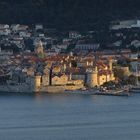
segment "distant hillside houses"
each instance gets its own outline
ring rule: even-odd
[[[136,47],[136,48],[140,47],[140,41],[138,40],[133,40],[131,43],[131,45]]]
[[[78,50],[91,50],[96,51],[100,46],[100,44],[76,44],[75,49]]]
[[[82,37],[80,33],[76,31],[70,31],[69,34],[69,38],[74,39],[78,39]]]
[[[127,28],[125,29],[134,28],[140,28],[140,20],[123,20],[121,21],[112,21],[110,27],[111,30],[116,30],[123,29]]]
[[[12,24],[11,27],[12,30],[15,31],[26,31],[29,27],[26,25],[14,24]]]
[[[43,25],[41,24],[36,24],[35,27],[36,30],[42,30],[43,29]]]
[[[5,24],[0,24],[0,35],[5,35],[5,36],[10,34],[11,33],[9,25]]]

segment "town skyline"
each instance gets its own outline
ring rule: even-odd
[[[7,25],[9,24],[0,24],[0,35],[1,39],[0,44],[0,53],[1,75],[1,90],[8,90],[6,87],[8,86],[14,92],[51,92],[64,92],[68,90],[73,91],[84,89],[87,89],[87,91],[93,88],[100,88],[107,85],[107,87],[112,83],[117,89],[119,85],[123,86],[131,84],[135,85],[140,73],[136,71],[140,69],[139,64],[140,41],[139,38],[140,20],[125,20],[123,21],[114,21],[110,22],[110,27],[108,31],[87,31],[83,32],[70,30],[68,32],[50,28],[46,28],[43,24],[36,24],[32,26],[17,24]],[[12,84],[16,84],[13,87]]]

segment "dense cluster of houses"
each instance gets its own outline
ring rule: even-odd
[[[126,32],[119,29],[111,32],[110,43],[107,42],[106,47],[108,48],[104,49],[102,47],[102,42],[98,42],[94,39],[95,31],[90,31],[85,34],[83,34],[77,31],[71,31],[65,34],[63,33],[57,33],[57,31],[53,29],[46,29],[40,24],[30,27],[27,25],[22,25],[18,24],[12,25],[0,24],[0,61],[1,69],[0,74],[3,75],[7,73],[13,74],[16,73],[20,73],[20,77],[16,80],[23,79],[19,81],[25,82],[26,77],[31,76],[37,76],[37,81],[43,85],[46,86],[51,84],[56,86],[61,85],[75,85],[81,87],[81,85],[85,85],[91,87],[100,86],[107,82],[114,81],[118,78],[114,74],[114,68],[118,68],[118,64],[120,69],[124,70],[127,75],[131,75],[132,74],[137,75],[136,72],[140,68],[137,65],[139,61],[139,51],[133,52],[129,47],[121,48],[120,50],[120,46],[122,46],[124,41],[130,34],[126,37]],[[133,37],[124,45],[128,44],[128,46],[134,46],[138,48],[140,47],[139,35],[136,31]],[[20,50],[18,52],[14,52],[13,45]],[[30,48],[32,45],[33,49]],[[114,49],[109,49],[112,47]],[[114,30],[113,28],[110,30]]]

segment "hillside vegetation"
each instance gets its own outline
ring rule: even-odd
[[[140,14],[139,5],[140,5],[138,0],[24,0],[26,1],[20,0],[0,0],[0,23],[7,23],[11,24],[12,23],[31,24],[38,23],[42,23],[48,26],[49,27],[54,27],[64,29],[92,29],[96,28],[97,29],[104,28],[108,27],[108,23],[112,20],[120,19],[124,19],[139,18]]]

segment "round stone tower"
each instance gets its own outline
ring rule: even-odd
[[[95,69],[89,70],[87,72],[87,82],[86,82],[88,87],[92,87],[90,88],[97,86],[98,86],[98,71],[96,66]]]

